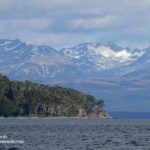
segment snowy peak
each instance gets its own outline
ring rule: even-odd
[[[9,47],[23,43],[24,42],[22,42],[18,39],[14,40],[2,39],[0,41],[0,47],[5,46],[9,46]]]
[[[0,46],[5,46],[13,42],[11,41],[13,40],[2,39],[0,41]]]
[[[96,54],[95,55],[107,58],[114,58],[114,59],[118,58],[123,61],[125,61],[134,58],[134,57],[143,55],[143,53],[142,52],[138,52],[138,50],[133,52],[132,52],[129,50],[128,49],[119,47],[112,43],[103,43],[105,44],[99,43],[95,43],[97,44],[91,43],[84,43],[80,44],[76,46],[69,48],[65,48],[60,50],[64,55],[74,58],[78,58],[86,54],[92,55]]]
[[[129,73],[136,70],[141,69],[141,64],[145,69],[150,63],[150,48],[142,50],[138,49],[132,50],[128,48],[122,48],[111,42],[105,43],[100,42],[98,43],[82,43],[69,48],[64,48],[60,50],[57,50],[51,47],[42,45],[38,46],[24,43],[18,39],[12,40],[2,39],[0,42],[0,69],[2,73],[6,75],[10,75],[10,77],[17,78],[26,78],[30,77],[43,78],[68,77],[78,77],[82,76],[87,77],[98,77],[102,74],[103,76],[110,75],[108,76],[119,75],[124,75],[125,73]]]
[[[8,75],[14,78],[26,78],[31,77],[38,78],[51,77],[55,77],[55,75],[63,70],[65,65],[69,64],[70,65],[71,64],[68,58],[67,58],[53,48],[46,46],[37,46],[29,44],[29,45],[17,39],[18,40],[10,40],[2,39],[4,40],[0,40],[0,67],[1,73]]]
[[[17,50],[21,51],[19,50],[27,46],[26,44],[22,42],[18,39],[14,40],[10,40],[4,39],[2,40],[0,40],[0,49],[1,49],[6,52],[8,51],[9,53],[9,51],[12,52],[16,52]]]
[[[121,66],[127,65],[133,62],[143,55],[144,53],[144,51],[137,50],[133,51],[132,51],[128,48],[123,48],[119,47],[111,42],[107,42],[109,43],[83,43],[70,48],[64,48],[59,51],[65,55],[65,56],[78,60],[77,65],[80,66],[87,66],[88,64],[88,68],[90,66],[89,64],[93,65],[90,67],[98,71],[102,70],[106,70],[118,67],[123,67]]]
[[[108,43],[83,43],[73,47],[69,48],[67,48],[61,49],[61,53],[62,52],[66,55],[68,55],[72,57],[74,56],[77,57],[77,54],[81,55],[87,53],[95,53],[96,55],[100,55],[107,58],[113,58],[111,57],[119,58],[119,57],[123,59],[128,59],[136,55],[137,57],[137,55],[141,56],[142,54],[137,50],[132,52],[127,48],[123,48],[119,47],[116,45],[110,42]]]

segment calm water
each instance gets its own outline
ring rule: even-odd
[[[25,144],[0,144],[0,150],[150,150],[150,120],[98,120],[90,119],[92,120],[82,119],[0,119],[0,137],[7,134],[7,140],[23,140]]]

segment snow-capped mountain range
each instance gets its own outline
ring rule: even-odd
[[[67,77],[71,78],[80,77],[93,77],[125,75],[149,66],[150,60],[149,56],[150,51],[149,49],[139,50],[141,49],[130,50],[129,48],[125,48],[119,47],[111,42],[105,43],[83,43],[70,48],[63,48],[59,50],[46,46],[37,46],[29,44],[28,45],[18,39],[14,40],[1,39],[0,42],[0,72],[13,78],[14,79],[20,78],[21,79],[34,79],[39,80],[37,79],[52,78]],[[142,68],[140,66],[141,63]]]
[[[14,40],[2,39],[0,41],[0,73],[8,76],[9,78],[17,80],[31,80],[36,82],[57,85],[61,85],[78,89],[87,93],[92,94],[98,97],[104,98],[107,106],[109,110],[132,110],[136,110],[134,111],[143,110],[150,111],[150,102],[149,104],[150,94],[150,48],[142,49],[133,49],[120,47],[115,44],[111,42],[105,43],[82,43],[72,47],[59,49],[55,49],[51,47],[47,46],[38,46],[27,44],[23,42],[18,39]]]

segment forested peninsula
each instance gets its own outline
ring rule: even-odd
[[[109,118],[109,116],[105,110],[104,109],[104,102],[102,99],[98,100],[93,96],[89,95],[87,95],[79,91],[73,89],[60,87],[59,86],[53,87],[46,85],[41,84],[33,83],[30,81],[13,81],[9,80],[6,76],[0,75],[0,116],[3,117],[88,117]]]

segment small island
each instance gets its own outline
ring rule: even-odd
[[[101,100],[97,100],[94,96],[88,95],[85,94],[79,91],[73,89],[60,87],[59,86],[53,87],[46,85],[41,84],[33,83],[30,81],[10,81],[6,76],[0,75],[0,116],[3,117],[77,117],[106,118],[111,118],[108,114],[104,109],[104,101],[100,99]]]

